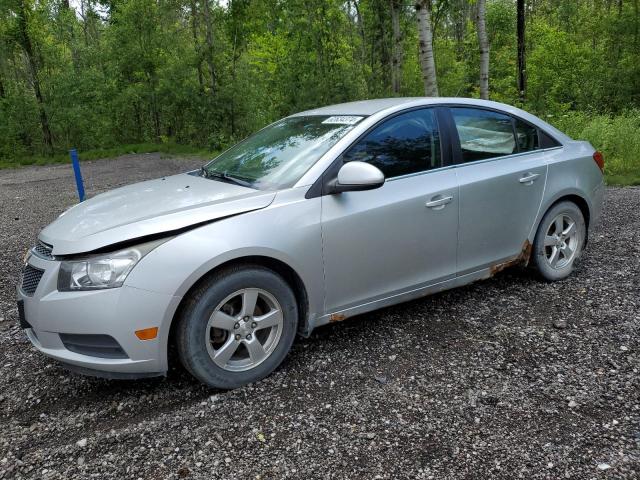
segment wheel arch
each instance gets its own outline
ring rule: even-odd
[[[591,208],[586,198],[581,194],[574,192],[561,194],[554,198],[547,204],[545,208],[541,209],[540,214],[532,231],[532,236],[531,241],[532,243],[538,230],[540,223],[548,211],[556,205],[564,201],[569,201],[577,205],[584,217],[586,230],[585,235],[585,247],[588,241],[589,228],[591,217]]]
[[[291,288],[295,296],[298,309],[299,324],[298,325],[298,333],[303,336],[308,336],[310,329],[309,313],[310,309],[309,304],[309,299],[306,286],[297,271],[285,262],[276,258],[264,255],[248,255],[227,260],[215,266],[203,274],[192,283],[182,298],[173,314],[171,321],[167,346],[167,350],[172,350],[175,344],[175,331],[178,323],[178,319],[185,306],[187,300],[192,292],[218,272],[229,267],[246,266],[258,266],[267,268],[281,275]],[[168,363],[172,363],[170,358]]]

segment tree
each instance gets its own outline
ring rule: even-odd
[[[195,53],[195,66],[199,87],[201,92],[204,92],[204,87],[201,52],[200,44],[198,34],[199,28],[197,4],[197,0],[190,0],[191,27],[193,42],[193,46]]]
[[[480,54],[480,98],[485,99],[489,99],[489,43],[486,28],[486,0],[477,0],[476,24],[478,41]]]
[[[53,153],[53,139],[49,124],[49,118],[45,106],[45,102],[41,90],[39,64],[32,42],[29,22],[30,20],[31,9],[26,0],[17,0],[15,7],[15,14],[17,22],[17,42],[24,52],[30,75],[30,81],[38,105],[39,117],[43,138],[47,153]]]
[[[400,94],[402,73],[402,37],[400,25],[401,5],[400,0],[390,0],[393,38],[392,36],[392,60],[391,64],[392,90],[393,94],[396,95]]]
[[[419,39],[419,55],[424,87],[425,96],[434,97],[438,97],[438,87],[435,62],[433,46],[433,33],[431,19],[431,0],[419,0],[416,5]]]
[[[451,11],[453,30],[453,36],[455,40],[456,50],[456,56],[460,59],[462,58],[464,50],[464,39],[466,31],[470,8],[469,0],[453,0],[451,4]]]
[[[517,84],[519,97],[522,103],[524,102],[526,95],[526,55],[525,32],[526,25],[525,20],[525,0],[517,0]]]
[[[204,16],[205,26],[205,60],[207,64],[211,83],[211,91],[214,92],[216,88],[216,71],[213,58],[214,54],[213,33],[213,24],[211,10],[210,0],[203,0],[203,4],[202,8]]]
[[[597,111],[613,114],[640,108],[640,0],[534,0],[411,0],[311,0],[57,0],[0,0],[0,164],[27,156],[60,153],[74,146],[83,150],[151,142],[170,142],[218,150],[282,116],[321,105],[393,95],[476,96],[480,84],[482,97],[488,97],[489,49],[490,45],[490,98],[520,105],[531,112],[561,118],[572,111]],[[479,48],[483,75],[478,81]],[[638,130],[635,122],[628,131]]]

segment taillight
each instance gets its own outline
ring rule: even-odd
[[[595,162],[601,171],[604,172],[604,158],[602,153],[598,151],[594,151],[593,158]]]

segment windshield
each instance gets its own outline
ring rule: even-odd
[[[303,176],[310,167],[341,138],[357,124],[364,117],[358,116],[303,116],[286,118],[259,131],[223,153],[202,168],[204,176],[232,181],[259,189],[278,189],[290,187]]]

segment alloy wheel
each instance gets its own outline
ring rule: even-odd
[[[215,364],[227,371],[244,371],[254,368],[268,358],[278,345],[283,329],[284,319],[282,309],[275,297],[265,290],[256,288],[246,288],[237,291],[226,297],[214,310],[209,319],[205,332],[205,340],[208,353]]]
[[[544,241],[544,248],[546,260],[551,267],[555,269],[561,269],[570,264],[574,257],[578,248],[579,241],[577,228],[575,220],[565,212],[556,216],[547,229]]]

